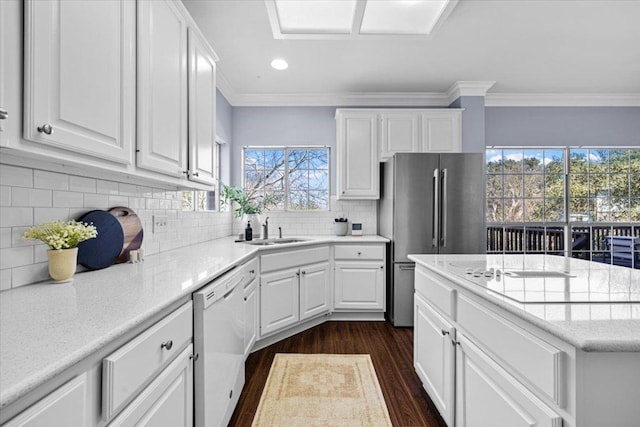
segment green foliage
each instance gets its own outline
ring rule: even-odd
[[[40,224],[26,230],[23,235],[23,239],[37,239],[48,245],[52,249],[56,250],[74,248],[83,241],[97,237],[97,231],[95,225],[78,222],[73,220],[66,222],[59,221]]]
[[[233,210],[235,217],[240,217],[245,214],[261,214],[263,210],[268,208],[276,203],[275,199],[268,195],[261,197],[249,197],[240,187],[233,187],[222,184],[222,198],[227,205],[232,202],[236,203],[238,207]]]

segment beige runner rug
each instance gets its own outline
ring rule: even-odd
[[[285,427],[293,426],[316,427],[341,426],[356,427],[391,426],[388,411],[369,355],[313,354],[279,354],[275,356],[252,426],[257,427]]]

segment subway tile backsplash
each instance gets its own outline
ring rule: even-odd
[[[233,219],[230,213],[206,212],[182,212],[181,207],[181,192],[51,172],[9,165],[0,164],[0,291],[48,279],[47,247],[43,244],[23,241],[21,236],[27,227],[47,221],[77,219],[83,214],[93,209],[107,209],[117,206],[127,206],[133,209],[141,219],[144,232],[143,247],[147,255],[227,236],[232,234]],[[169,222],[167,233],[152,234],[152,215],[167,215]]]
[[[0,165],[0,290],[5,290],[49,279],[46,248],[42,243],[25,242],[21,237],[27,227],[47,221],[77,219],[89,210],[126,206],[134,210],[141,219],[144,232],[143,246],[146,256],[222,237],[238,234],[245,229],[242,220],[233,218],[231,212],[184,212],[181,208],[182,192],[71,175],[3,164]],[[377,234],[376,201],[337,201],[334,196],[331,201],[331,210],[327,212],[264,212],[261,217],[269,217],[271,236],[277,236],[278,227],[282,227],[284,236],[305,235],[333,235],[333,218],[346,215],[350,222],[362,222],[365,234]],[[168,230],[163,233],[152,234],[152,215],[165,215],[168,219]],[[254,235],[259,235],[259,231],[254,230]]]

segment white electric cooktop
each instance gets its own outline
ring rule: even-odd
[[[550,255],[451,255],[437,263],[452,274],[467,281],[522,304],[545,303],[640,303],[640,270]]]

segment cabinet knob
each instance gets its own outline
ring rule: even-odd
[[[182,173],[183,175],[187,175],[188,173],[188,171],[187,170],[183,170]]]
[[[191,354],[189,358],[193,361],[197,361],[199,357],[199,353],[195,352],[197,353]]]
[[[247,297],[242,298],[245,300],[243,301],[247,301]]]
[[[45,133],[46,135],[50,135],[53,133],[53,129],[51,125],[49,124],[45,124],[42,126],[37,127],[37,131],[41,133]]]
[[[171,349],[173,345],[172,339],[168,341],[164,342],[161,344],[161,348],[165,348],[167,350],[171,350]]]
[[[302,271],[302,275],[306,275],[306,271]]]
[[[380,266],[380,269],[384,269],[384,266]]]
[[[2,119],[3,120],[8,118],[8,111],[4,108],[0,107],[0,119]]]
[[[199,176],[199,172],[194,172],[190,175],[197,177]]]
[[[449,335],[449,331],[441,330],[441,334],[444,335],[442,336]]]
[[[253,268],[251,271],[250,269],[250,274],[255,274],[255,270]]]
[[[296,272],[296,276],[299,277],[300,276],[300,272],[298,272],[300,271]]]

